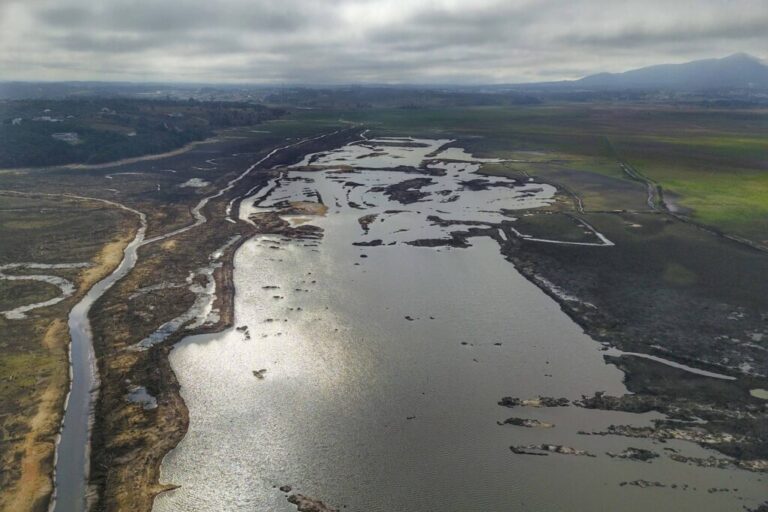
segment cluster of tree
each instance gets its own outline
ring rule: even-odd
[[[100,163],[118,159],[168,151],[209,136],[218,128],[253,125],[282,115],[283,111],[258,105],[214,102],[117,99],[85,99],[81,100],[21,100],[0,103],[0,168],[57,165],[72,163]],[[54,133],[77,133],[77,142],[54,139]]]

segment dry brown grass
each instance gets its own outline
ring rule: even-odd
[[[161,246],[164,250],[168,251],[172,251],[173,250],[177,247],[179,241],[171,239],[173,240],[168,240],[162,243]]]
[[[43,345],[63,362],[56,366],[56,370],[47,380],[47,384],[40,395],[36,414],[32,417],[29,423],[30,430],[26,435],[20,449],[22,455],[20,463],[21,467],[21,477],[2,504],[7,512],[46,511],[53,488],[51,478],[55,446],[55,438],[61,418],[68,377],[65,350],[69,338],[66,322],[61,319],[55,319],[49,325],[43,337]]]
[[[99,281],[108,275],[118,266],[122,259],[124,249],[134,236],[134,232],[126,232],[114,241],[105,245],[93,260],[94,265],[84,270],[81,275],[81,280],[79,288],[79,293],[84,293]]]

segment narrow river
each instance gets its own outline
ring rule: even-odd
[[[235,328],[220,333],[187,337],[170,354],[190,415],[190,432],[162,464],[162,481],[182,486],[155,499],[156,512],[260,510],[295,511],[278,487],[285,485],[340,509],[363,512],[394,511],[624,510],[697,511],[733,509],[760,499],[765,485],[754,473],[687,466],[661,455],[650,464],[607,456],[633,446],[663,453],[668,447],[689,456],[706,457],[714,454],[690,443],[578,434],[606,429],[611,424],[647,425],[660,414],[637,415],[568,407],[506,409],[496,404],[503,396],[579,398],[597,391],[625,394],[621,371],[604,363],[600,347],[561,311],[557,303],[522,276],[500,255],[498,244],[490,238],[471,238],[471,248],[415,247],[409,241],[446,238],[450,231],[508,218],[500,210],[535,208],[551,202],[555,190],[529,180],[468,185],[478,165],[454,149],[448,163],[433,155],[447,142],[392,139],[347,146],[338,151],[309,157],[303,162],[326,166],[313,171],[290,170],[272,184],[275,188],[255,194],[261,204],[240,208],[244,216],[299,201],[324,201],[328,214],[308,219],[325,230],[321,240],[294,240],[267,234],[244,243],[235,255]],[[419,165],[427,158],[435,174],[414,186],[423,194],[417,202],[399,203],[386,187],[419,176],[386,170],[401,165]],[[512,453],[510,446],[551,443],[588,451],[590,456],[552,454],[541,456]],[[542,421],[549,429],[497,424],[512,416]],[[664,482],[664,487],[626,485],[632,481]],[[436,216],[468,224],[447,227]]]
[[[93,395],[98,387],[98,375],[92,341],[92,334],[88,314],[93,304],[113,285],[127,274],[133,267],[137,259],[137,251],[144,240],[146,221],[144,214],[116,203],[102,201],[132,212],[139,217],[141,224],[134,238],[125,248],[123,258],[119,265],[111,274],[94,285],[69,313],[68,324],[71,341],[69,346],[70,374],[70,390],[65,401],[65,411],[60,434],[57,443],[54,470],[54,493],[50,508],[55,512],[78,512],[86,509],[87,481],[89,470],[90,432],[93,415]]]

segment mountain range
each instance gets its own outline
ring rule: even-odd
[[[558,82],[562,85],[587,89],[668,89],[691,90],[724,89],[768,89],[768,65],[756,57],[743,53],[739,53],[724,58],[699,60],[681,64],[664,64],[645,67],[620,73],[602,73],[591,75],[571,82]]]

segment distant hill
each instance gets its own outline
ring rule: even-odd
[[[570,85],[591,89],[677,89],[692,90],[748,88],[768,89],[768,65],[756,57],[743,53],[739,53],[724,58],[699,60],[681,64],[668,64],[646,67],[621,73],[600,73],[570,82]]]

